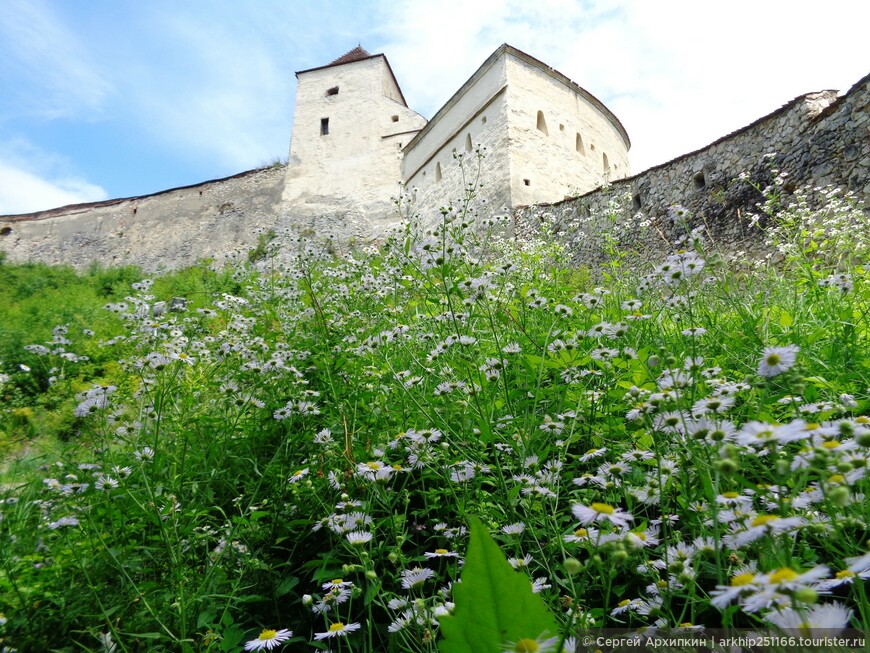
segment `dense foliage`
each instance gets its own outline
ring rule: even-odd
[[[336,259],[313,243],[301,242],[292,258],[266,252],[267,273],[240,266],[223,279],[234,284],[179,312],[156,315],[150,305],[186,291],[131,277],[125,271],[104,271],[83,281],[68,272],[39,268],[59,295],[105,294],[105,317],[70,298],[50,302],[53,332],[31,331],[27,351],[13,348],[37,309],[20,308],[4,323],[1,432],[21,434],[21,419],[47,421],[68,406],[67,443],[52,439],[8,469],[0,498],[0,641],[21,651],[227,651],[279,647],[283,650],[437,651],[440,617],[469,610],[453,604],[471,519],[478,517],[557,618],[560,633],[538,632],[503,642],[506,651],[556,650],[576,629],[597,626],[655,629],[825,627],[870,624],[864,579],[870,576],[867,458],[870,445],[870,375],[867,217],[835,192],[817,210],[801,199],[786,209],[768,188],[769,235],[780,261],[725,261],[699,230],[688,230],[686,249],[637,273],[621,270],[590,283],[588,274],[566,267],[557,242],[514,243],[504,235],[504,220],[473,215],[474,187],[428,234],[411,223],[381,246]],[[3,265],[5,296],[33,297],[37,275]],[[691,225],[691,217],[676,209],[675,219]]]

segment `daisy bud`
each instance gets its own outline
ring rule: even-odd
[[[378,577],[376,572],[373,570],[368,570],[364,573],[367,579],[372,581],[377,580]]]
[[[310,606],[313,604],[314,600],[311,594],[304,594],[302,598],[302,602],[305,607]]]
[[[802,588],[795,592],[795,598],[796,600],[805,604],[812,604],[816,603],[818,596],[817,591],[811,588],[807,587],[806,588]]]
[[[399,560],[398,555],[394,552],[390,552],[387,557],[388,561],[393,564],[394,564]]]
[[[737,461],[732,458],[726,458],[714,462],[714,467],[720,472],[724,474],[732,474],[739,470],[739,465]]]
[[[613,561],[618,564],[625,562],[629,556],[628,552],[623,549],[617,550],[612,554]]]
[[[856,441],[860,446],[865,447],[870,447],[870,431],[857,435]]]
[[[835,488],[828,493],[828,499],[835,505],[839,507],[846,507],[850,502],[849,490],[845,487],[841,486],[836,488]]]
[[[661,363],[661,358],[658,356],[654,355],[649,357],[647,362],[650,367],[658,367]]]
[[[842,461],[837,464],[837,470],[844,474],[850,472],[853,468],[853,464],[849,461]]]
[[[564,566],[565,570],[568,575],[572,576],[576,575],[582,571],[583,567],[582,563],[575,558],[571,557],[564,560]]]

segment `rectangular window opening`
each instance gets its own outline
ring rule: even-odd
[[[339,86],[329,88],[326,92],[326,96],[332,96],[337,95],[339,91]]]
[[[703,171],[702,171],[694,175],[693,179],[695,188],[698,189],[702,189],[706,187],[706,180],[705,175]]]
[[[329,133],[329,118],[321,118],[320,125],[321,123],[321,135],[328,135]]]
[[[525,186],[530,186],[530,179],[523,179],[523,182]]]

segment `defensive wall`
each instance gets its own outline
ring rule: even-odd
[[[259,234],[273,227],[280,209],[284,178],[284,165],[246,172],[226,178],[149,195],[68,206],[24,215],[0,216],[0,251],[5,251],[11,262],[37,261],[52,264],[66,264],[82,269],[96,261],[104,265],[138,265],[148,272],[175,269],[193,264],[202,259],[213,258],[218,264],[238,252],[246,252],[256,246]]]
[[[763,198],[755,187],[766,188],[772,180],[771,168],[786,173],[785,202],[796,188],[835,186],[852,193],[870,208],[870,74],[839,98],[834,90],[801,95],[774,112],[698,150],[586,194],[554,203],[518,207],[514,212],[515,235],[522,239],[538,232],[545,221],[568,245],[574,262],[592,265],[603,262],[607,256],[602,246],[602,233],[617,234],[621,250],[635,252],[647,260],[657,261],[672,251],[674,243],[687,229],[669,218],[669,207],[679,205],[689,210],[689,228],[701,227],[722,251],[759,253],[763,250],[763,221],[753,219]],[[618,215],[615,227],[605,215]],[[749,174],[749,179],[739,179],[741,173]]]
[[[578,263],[594,264],[602,260],[600,233],[604,225],[596,219],[616,195],[629,196],[624,229],[620,233],[620,246],[655,261],[665,255],[681,232],[667,217],[669,207],[680,203],[692,212],[691,226],[704,226],[721,247],[733,251],[758,249],[762,240],[761,226],[751,220],[761,196],[747,182],[735,181],[741,172],[749,172],[757,184],[766,185],[772,176],[762,157],[773,152],[773,165],[789,174],[787,190],[799,185],[820,186],[832,184],[853,192],[870,205],[870,74],[840,97],[833,90],[803,95],[761,119],[701,149],[584,195],[556,202],[519,207],[513,211],[516,238],[525,238],[537,232],[543,219],[555,225]],[[10,261],[21,262],[29,260],[86,267],[94,261],[107,265],[137,264],[147,271],[178,268],[208,257],[218,262],[254,248],[262,232],[289,226],[305,235],[372,240],[369,220],[344,219],[340,213],[302,215],[284,203],[286,168],[278,166],[145,196],[70,206],[24,215],[0,216],[0,251],[5,251]],[[551,135],[559,127],[560,117],[546,123]],[[640,213],[646,226],[641,228],[629,217]],[[460,130],[459,147],[464,148],[465,133]],[[515,110],[506,102],[498,111]],[[481,113],[471,112],[479,122]],[[501,96],[496,93],[493,108]]]

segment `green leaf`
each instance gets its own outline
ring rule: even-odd
[[[245,635],[245,631],[240,628],[237,624],[233,624],[222,632],[222,639],[220,643],[221,650],[228,652],[234,650],[242,641]]]
[[[442,636],[439,646],[440,653],[477,653],[503,650],[506,643],[527,639],[535,640],[544,637],[555,637],[558,633],[558,627],[555,619],[540,597],[533,593],[530,580],[526,575],[514,571],[479,519],[472,517],[469,548],[461,576],[461,582],[454,587],[456,608],[452,615],[439,618]]]

